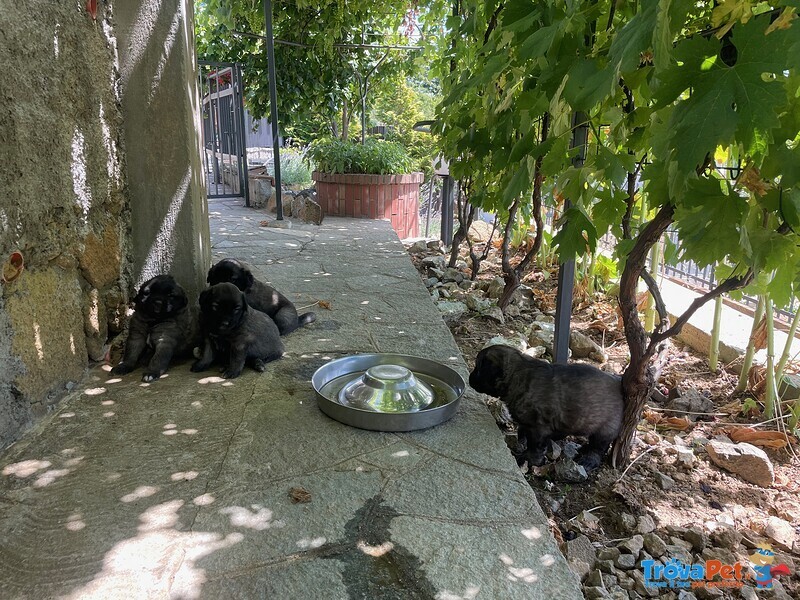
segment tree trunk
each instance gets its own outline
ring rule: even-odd
[[[638,314],[636,297],[639,278],[645,266],[646,258],[650,250],[673,221],[674,206],[666,203],[638,237],[628,257],[620,281],[619,301],[631,360],[624,373],[622,383],[625,405],[622,428],[612,447],[612,463],[616,469],[628,464],[633,441],[644,404],[650,394],[655,383],[649,364],[655,349],[652,344],[648,345],[648,337]]]
[[[465,194],[467,198],[462,197],[462,191],[465,186],[468,190],[471,184],[468,180],[464,186],[459,185],[456,197],[456,209],[459,226],[453,237],[448,267],[455,268],[458,257],[460,246],[468,237],[468,233],[474,218],[474,208],[469,205],[468,197],[469,193]]]
[[[346,100],[345,101],[342,112],[342,135],[341,137],[342,141],[347,141],[349,136],[350,114],[348,110],[348,104]]]

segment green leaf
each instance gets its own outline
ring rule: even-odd
[[[739,254],[740,231],[748,208],[746,201],[734,193],[724,193],[723,188],[728,189],[727,183],[712,177],[690,180],[684,201],[676,207],[675,220],[682,245],[682,259],[695,261],[701,267],[715,263],[727,256],[737,258]]]
[[[518,198],[522,193],[528,189],[530,185],[529,170],[526,162],[521,165],[514,173],[509,182],[505,187],[502,197],[505,205],[510,206],[516,198]]]
[[[602,102],[610,95],[616,83],[616,78],[612,69],[608,66],[602,66],[597,59],[577,60],[569,72],[567,82],[564,88],[564,97],[570,104],[574,110],[589,111]]]
[[[604,189],[597,192],[598,202],[593,205],[592,210],[592,219],[599,236],[604,235],[613,224],[619,223],[626,210],[626,203],[627,195],[624,191],[612,189]]]
[[[584,211],[574,205],[565,212],[560,229],[553,239],[554,244],[557,248],[560,263],[594,251],[596,247],[597,232],[593,224]]]
[[[694,38],[681,43],[676,51],[680,62],[665,72],[657,95],[660,103],[670,101],[689,87],[692,91],[691,96],[680,101],[672,115],[671,126],[673,130],[672,140],[680,172],[689,173],[717,146],[728,146],[735,139],[740,142],[746,154],[762,154],[772,138],[772,130],[780,125],[778,111],[786,102],[786,84],[787,56],[794,42],[795,28],[779,30],[767,36],[763,33],[769,21],[768,17],[756,17],[744,25],[734,27],[730,45],[724,40]]]
[[[614,38],[611,44],[609,53],[612,66],[617,74],[634,70],[640,64],[640,55],[651,47],[653,33],[656,28],[656,11],[658,4],[658,0],[642,0],[642,7],[637,13],[619,32]]]

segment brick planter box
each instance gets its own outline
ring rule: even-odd
[[[316,200],[320,205],[325,215],[378,219],[388,219],[400,238],[419,237],[418,211],[419,207],[419,190],[425,176],[421,173],[394,175],[333,174],[316,172],[311,175],[316,185]]]

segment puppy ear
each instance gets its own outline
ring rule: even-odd
[[[256,279],[247,267],[242,267],[242,274],[244,277],[245,289],[249,290],[252,286]]]

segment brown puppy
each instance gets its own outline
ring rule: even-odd
[[[545,451],[550,440],[570,435],[588,437],[588,444],[583,447],[578,462],[588,470],[599,466],[610,444],[617,436],[621,426],[624,404],[620,378],[585,364],[558,365],[532,358],[508,346],[496,345],[485,348],[478,353],[474,370],[470,374],[469,383],[476,391],[500,398],[506,405],[528,442],[528,457],[535,466],[543,464]]]
[[[190,352],[197,340],[197,326],[188,309],[188,299],[186,293],[171,275],[159,275],[145,282],[140,288],[134,300],[135,310],[129,324],[129,332],[122,361],[110,371],[115,375],[123,375],[135,369],[141,357],[146,356],[149,361],[141,381],[149,382],[158,379],[167,369],[173,357]]]
[[[223,378],[237,378],[242,372],[246,363],[257,371],[263,372],[267,363],[280,358],[285,350],[277,327],[270,317],[261,312],[250,308],[243,293],[232,283],[221,283],[204,290],[199,296],[201,329],[204,339],[202,355],[192,366],[191,370],[195,372],[205,370],[215,361],[221,362],[224,367]]]
[[[270,316],[278,327],[281,335],[285,335],[300,327],[316,320],[316,314],[311,312],[298,316],[296,308],[288,299],[273,288],[258,280],[254,277],[249,267],[244,263],[235,259],[224,259],[211,267],[208,273],[207,282],[211,285],[226,282],[232,283],[244,293],[249,306]]]

